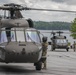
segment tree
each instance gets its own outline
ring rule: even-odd
[[[76,39],[76,18],[75,18],[72,23],[71,28],[71,32],[72,32],[71,36],[75,39]]]

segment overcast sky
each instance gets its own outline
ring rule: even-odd
[[[27,7],[42,8],[50,9],[61,10],[70,10],[74,11],[72,10],[76,11],[76,0],[0,0],[0,3],[12,3],[23,4],[27,6]],[[76,16],[76,14],[74,13],[69,13],[65,12],[64,14],[64,12],[60,12],[46,11],[24,11],[22,12],[25,17],[26,18],[30,18],[34,20],[41,21],[64,21],[69,22],[73,21],[73,20]]]

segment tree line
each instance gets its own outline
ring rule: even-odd
[[[38,21],[34,21],[34,26],[36,29],[43,30],[70,30],[71,28],[72,23],[66,22],[62,22],[56,21],[50,22]]]

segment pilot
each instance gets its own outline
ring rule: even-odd
[[[6,28],[6,33],[8,41],[9,43],[11,40],[11,30],[10,32],[11,28]]]
[[[47,56],[46,58],[47,53],[47,49],[48,45],[47,41],[47,37],[43,37],[42,40],[43,41],[42,46],[42,69],[46,69],[46,62]]]

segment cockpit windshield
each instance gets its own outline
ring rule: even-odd
[[[7,42],[7,38],[6,33],[5,31],[1,31],[0,34],[0,43],[2,43]]]
[[[9,42],[13,41],[11,42],[15,41],[20,42],[25,42],[25,41],[29,42],[33,42],[40,43],[41,41],[38,31],[32,28],[31,30],[31,28],[27,29],[21,28],[5,28],[1,30],[0,35],[0,43]]]
[[[57,41],[56,39],[57,43],[67,43],[67,40],[65,39],[57,39]]]
[[[2,29],[4,30],[1,30],[0,35],[0,44],[6,42],[8,42],[8,40],[12,41],[16,41],[15,36],[15,32],[13,31],[9,31],[11,30],[7,31],[6,29]]]
[[[29,42],[33,42],[40,43],[40,41],[41,41],[37,31],[35,30],[27,30],[26,33],[26,41]]]

